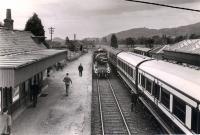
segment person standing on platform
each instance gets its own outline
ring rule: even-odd
[[[78,68],[79,72],[79,76],[82,76],[83,67],[81,63]]]
[[[3,115],[1,121],[1,123],[0,124],[1,124],[3,128],[1,129],[2,131],[1,130],[1,135],[11,135],[11,131],[12,121],[11,116],[7,109],[5,107],[3,110]]]
[[[137,103],[137,98],[138,98],[136,93],[132,92],[134,93],[131,93],[131,112],[133,112],[133,109],[135,105],[135,109],[136,111]]]
[[[65,82],[66,90],[66,96],[68,96],[68,91],[70,90],[68,90],[71,82],[72,85],[72,81],[71,78],[70,78],[68,73],[66,73],[66,75],[63,80],[64,84]]]
[[[32,86],[32,90],[30,91],[32,91],[33,103],[33,107],[36,107],[38,94],[39,92],[39,88],[38,83],[37,85],[35,80],[34,83]]]

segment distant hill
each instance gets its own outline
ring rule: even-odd
[[[128,37],[136,37],[134,38],[143,37],[141,36],[146,37],[151,37],[157,35],[161,36],[164,35],[175,37],[176,36],[184,35],[189,34],[187,35],[194,34],[200,35],[200,23],[195,23],[197,24],[186,25],[188,26],[182,26],[174,28],[155,29],[143,28],[136,28],[115,33],[118,39],[124,39]],[[110,35],[106,36],[107,39],[110,39],[112,34],[108,34]]]
[[[59,37],[55,37],[54,36],[53,41],[60,42],[61,44],[65,44],[65,40]]]

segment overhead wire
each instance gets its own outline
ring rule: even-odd
[[[182,10],[186,10],[196,12],[200,12],[200,10],[196,9],[182,7],[170,5],[157,3],[144,1],[136,0],[125,0],[127,1],[139,3],[147,4],[152,5],[165,7],[178,9]]]

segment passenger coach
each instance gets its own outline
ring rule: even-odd
[[[121,77],[131,89],[132,92],[137,93],[141,93],[140,100],[147,104],[156,111],[156,113],[160,115],[165,123],[168,123],[168,126],[176,133],[184,133],[188,134],[195,133],[197,134],[200,133],[200,97],[200,71],[174,64],[154,59],[129,52],[120,52],[116,54],[112,53],[116,51],[109,50],[109,57],[110,61],[117,61],[116,65],[112,64],[117,67],[117,71]],[[116,57],[116,60],[112,59]]]

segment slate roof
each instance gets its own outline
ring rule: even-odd
[[[10,55],[15,54],[26,52],[38,50],[42,49],[46,49],[46,48],[43,44],[39,44],[35,43],[33,39],[30,37],[34,36],[30,33],[32,32],[25,31],[13,30],[7,30],[2,28],[1,30],[0,28],[0,56]]]
[[[165,50],[169,51],[180,52],[187,53],[196,54],[200,55],[200,39],[187,39],[189,40],[185,40],[175,44],[165,49]]]
[[[164,49],[169,47],[169,45],[163,45],[165,46],[160,46],[153,49],[148,52],[156,54],[160,53],[164,53],[163,49],[164,51]]]
[[[34,37],[31,32],[26,31],[10,30],[2,29],[0,27],[0,68],[17,68],[28,64],[33,63],[52,56],[57,55],[57,54],[66,52],[66,50],[63,50],[47,49],[42,43],[38,44],[31,38]]]

